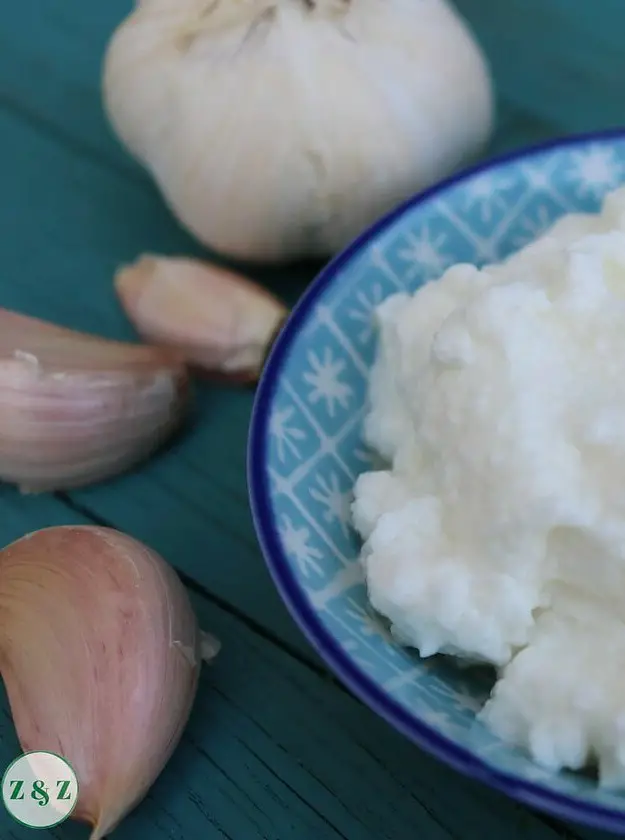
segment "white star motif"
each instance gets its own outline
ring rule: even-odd
[[[358,341],[362,343],[367,342],[372,335],[373,331],[373,310],[382,302],[383,296],[382,286],[378,283],[374,283],[368,295],[363,289],[356,293],[354,297],[358,305],[351,308],[348,312],[349,317],[353,320],[359,322],[362,326],[357,336]]]
[[[403,284],[386,257],[383,248],[378,244],[371,245],[370,254],[371,265],[376,269],[382,272],[384,276],[393,282],[393,284],[399,288],[403,288]]]
[[[500,174],[484,174],[467,185],[467,208],[476,207],[481,221],[487,223],[492,222],[497,212],[506,210],[507,202],[501,193],[512,186],[514,182],[504,179]]]
[[[297,457],[300,457],[300,451],[297,443],[306,439],[306,435],[303,430],[292,425],[287,425],[294,413],[294,408],[291,406],[281,409],[277,409],[272,412],[269,423],[269,430],[270,434],[275,440],[279,458],[281,462],[285,462],[288,450]]]
[[[444,253],[443,248],[447,237],[442,233],[437,236],[431,234],[428,226],[424,226],[419,235],[407,234],[405,238],[407,246],[397,251],[399,257],[411,265],[406,276],[412,278],[424,271],[430,276],[440,276],[450,263],[450,256]]]
[[[552,185],[550,173],[545,166],[531,163],[527,163],[522,166],[522,170],[527,180],[530,187],[534,190],[544,190],[549,191]]]
[[[321,400],[325,401],[329,415],[334,417],[337,404],[344,408],[348,407],[353,391],[352,387],[340,379],[341,375],[346,367],[344,359],[336,358],[328,346],[324,351],[322,359],[311,350],[308,354],[308,360],[312,370],[304,374],[303,379],[313,387],[308,396],[309,402],[315,404]]]
[[[310,491],[311,496],[325,507],[323,517],[329,524],[337,520],[344,534],[348,535],[348,524],[350,517],[351,491],[342,490],[338,475],[333,471],[326,480],[322,475],[317,475],[317,483],[320,489],[313,487]]]
[[[297,528],[288,516],[283,515],[279,529],[285,552],[295,559],[303,575],[308,576],[312,573],[321,574],[323,570],[322,566],[319,562],[322,558],[321,552],[310,544],[310,530],[304,526]]]
[[[580,195],[588,195],[600,197],[606,191],[616,186],[621,180],[623,173],[622,164],[617,160],[613,149],[595,146],[587,150],[571,153],[572,168],[569,177],[577,183]]]

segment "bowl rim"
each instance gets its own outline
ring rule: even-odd
[[[553,151],[625,139],[625,127],[574,134],[554,138],[497,155],[464,169],[407,199],[368,227],[320,271],[294,306],[267,357],[257,388],[249,429],[247,455],[247,474],[251,511],[258,540],[271,577],[291,616],[313,648],[353,694],[388,723],[420,748],[457,771],[509,796],[513,799],[563,819],[569,819],[600,829],[625,833],[625,797],[622,810],[583,801],[490,765],[467,748],[458,744],[409,712],[383,690],[340,646],[318,617],[294,574],[281,544],[270,499],[268,474],[264,467],[267,462],[268,427],[271,404],[292,345],[316,301],[343,268],[371,242],[409,211],[438,197],[449,189],[490,171]]]

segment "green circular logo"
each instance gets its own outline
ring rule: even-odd
[[[77,777],[71,765],[62,757],[50,752],[42,751],[33,751],[20,756],[10,764],[3,776],[1,788],[4,805],[11,816],[22,825],[36,829],[50,828],[60,824],[69,818],[77,803],[79,788]]]

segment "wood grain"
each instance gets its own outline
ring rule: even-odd
[[[625,26],[625,4],[620,0],[601,0],[594,2],[581,0],[455,0],[455,4],[472,26],[490,61],[498,90],[502,98],[524,111],[556,125],[560,133],[587,131],[623,125],[625,118],[625,54],[622,43]]]

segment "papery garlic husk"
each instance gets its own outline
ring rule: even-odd
[[[333,254],[397,203],[440,179],[477,154],[489,138],[493,122],[493,98],[489,71],[481,50],[468,27],[446,0],[141,0],[113,36],[106,55],[103,86],[106,109],[114,129],[133,155],[148,168],[173,212],[199,240],[222,253],[249,260],[273,262]]]
[[[189,716],[196,694],[201,663],[201,636],[187,593],[173,569],[159,556],[134,539],[113,530],[92,526],[66,526],[40,530],[17,541],[0,552],[0,667],[20,745],[24,751],[50,751],[67,759],[77,775],[80,796],[72,818],[92,825],[91,840],[104,838],[143,798],[164,767],[178,743]]]
[[[173,350],[106,340],[76,332],[26,316],[0,309],[0,480],[18,484],[25,493],[67,489],[103,480],[126,470],[150,454],[173,433],[183,416],[188,386],[188,377],[184,363]]]
[[[217,378],[253,382],[258,378],[266,355],[287,314],[287,308],[265,289],[241,276],[215,265],[194,259],[146,255],[134,264],[123,268],[115,276],[115,286],[126,313],[141,335],[148,341],[178,349],[188,363]]]

